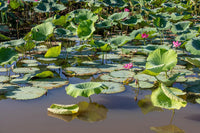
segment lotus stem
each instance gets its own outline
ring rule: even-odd
[[[173,112],[170,120],[170,124],[172,124],[173,119],[175,115],[175,109],[172,109]]]
[[[89,97],[89,102],[92,103],[92,100],[90,96]]]
[[[154,76],[159,83],[161,81],[155,76]]]
[[[146,41],[144,37],[144,45],[146,45]]]
[[[165,76],[167,80],[168,78],[167,71],[165,71]]]

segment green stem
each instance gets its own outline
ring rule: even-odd
[[[160,82],[160,80],[155,76],[153,76],[157,79],[156,80]]]
[[[172,112],[173,110],[172,118],[171,116],[170,124],[172,124],[173,119],[175,115],[175,110],[173,108]]]
[[[165,76],[167,80],[168,78],[167,71],[165,71]]]

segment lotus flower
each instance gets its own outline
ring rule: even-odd
[[[181,44],[181,42],[175,41],[173,41],[173,47],[179,47]]]
[[[142,36],[142,38],[148,38],[149,34],[144,33],[140,36]]]
[[[125,7],[124,12],[130,12],[130,11],[127,7],[126,9]]]
[[[10,2],[10,0],[7,0],[8,5]]]
[[[133,66],[133,64],[131,63],[127,63],[129,64],[125,64],[123,67],[127,69],[131,69]]]

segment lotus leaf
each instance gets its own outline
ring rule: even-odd
[[[13,71],[15,73],[33,73],[40,70],[39,68],[33,67],[21,67],[17,68],[14,68]]]
[[[77,33],[78,37],[84,40],[88,39],[93,33],[95,31],[94,22],[91,20],[84,20],[86,21],[82,21],[79,25],[77,29]]]
[[[141,34],[145,33],[150,35],[148,37],[148,38],[152,38],[158,35],[154,34],[158,31],[157,30],[156,28],[144,27],[146,28],[141,28],[137,30],[133,30],[129,35],[132,39],[144,39],[142,38],[141,38]]]
[[[158,17],[153,21],[155,22],[153,22],[156,27],[160,30],[166,30],[170,28],[171,27],[171,23],[164,18],[160,17]]]
[[[174,67],[176,66],[177,62],[177,55],[175,51],[171,49],[170,50],[162,49],[158,49],[150,53],[147,59],[146,68],[145,72],[144,70],[143,72],[147,74],[152,75],[154,76],[159,74],[161,72],[170,70]]]
[[[177,23],[173,25],[172,26],[171,31],[176,34],[177,33],[183,32],[187,30],[190,26],[191,22],[189,21],[182,21]]]
[[[107,74],[104,74],[100,76],[100,79],[107,81],[117,82],[121,82],[121,83],[125,81],[127,78],[119,78],[113,77]]]
[[[138,106],[139,106],[141,110],[144,115],[150,112],[157,111],[162,112],[160,111],[165,111],[161,108],[153,106],[152,102],[151,101],[151,96],[150,95],[146,95],[145,98],[138,101]]]
[[[31,64],[37,63],[37,61],[35,60],[30,60],[26,59],[28,60],[21,60],[22,63]]]
[[[43,71],[43,72],[37,74],[32,78],[36,77],[34,78],[53,78],[54,76],[53,72],[49,71]]]
[[[0,83],[3,82],[8,82],[10,80],[8,76],[4,76],[0,75]]]
[[[197,38],[194,38],[187,42],[185,46],[186,50],[192,54],[196,55],[200,55],[200,44],[199,46],[200,42],[200,37],[195,37]]]
[[[56,61],[58,59],[56,58],[37,58],[37,60],[42,61],[47,61],[45,62],[51,61],[49,62],[53,61]]]
[[[0,68],[0,72],[6,72],[10,70],[10,68]]]
[[[53,57],[54,58],[59,56],[61,52],[61,44],[59,44],[59,46],[52,47],[48,49],[48,50],[44,56],[46,58],[52,58]]]
[[[3,66],[1,65],[6,65],[10,64],[10,65],[16,61],[17,61],[18,57],[18,56],[17,52],[11,49],[12,48],[7,48],[1,47],[0,50],[0,56],[1,54],[0,59],[0,65]]]
[[[106,119],[108,110],[105,106],[101,105],[100,105],[97,103],[90,103],[83,101],[84,102],[80,102],[78,103],[79,109],[77,117],[78,119],[89,122],[95,122],[100,121]]]
[[[139,85],[140,88],[145,89],[149,89],[155,86],[154,85],[154,84],[144,81],[138,81]],[[135,83],[132,83],[128,85],[131,86],[135,88],[139,88],[138,87]]]
[[[43,23],[32,28],[31,33],[32,31],[32,39],[38,41],[44,41],[53,33],[54,27],[52,23],[50,22],[45,22],[47,23]]]
[[[200,67],[200,60],[199,59],[189,58],[191,57],[186,57],[186,61],[193,65],[198,66],[196,67]]]
[[[19,40],[14,40],[3,42],[1,44],[2,46],[7,47],[13,47],[21,45],[25,43],[25,40],[23,39],[17,39]]]
[[[107,89],[102,90],[101,94],[102,93],[107,94],[119,93],[125,91],[125,89],[124,85],[120,84],[121,83],[109,82],[99,82],[107,86],[109,88]]]
[[[122,36],[118,36],[114,38],[112,38],[108,41],[111,45],[122,46],[126,44],[128,42],[132,40],[130,37],[124,35]]]
[[[105,57],[107,59],[114,60],[118,60],[122,57],[120,55],[112,54],[106,54]],[[100,55],[99,58],[102,59],[103,57],[103,55]]]
[[[96,66],[100,71],[101,72],[110,72],[116,70],[120,70],[124,69],[123,65],[121,64],[107,64],[105,65],[96,65]]]
[[[125,78],[132,77],[136,74],[135,73],[130,71],[125,70],[121,70],[119,71],[114,71],[110,73],[110,76],[118,78]]]
[[[1,11],[6,11],[8,8],[8,2],[7,1],[3,1],[1,0],[0,3],[1,1],[0,8]]]
[[[69,67],[65,68],[65,71],[73,71],[77,77],[78,76],[91,75],[97,74],[99,71],[97,68],[93,68],[84,66],[79,66],[81,67]]]
[[[184,100],[180,98],[174,94],[173,90],[172,90],[168,88],[163,84],[161,83],[157,89],[152,92],[151,98],[153,105],[159,107],[169,109],[180,109],[181,107],[185,107],[187,104],[188,103]]]
[[[3,83],[5,84],[0,84],[0,95],[3,95],[10,90],[12,90],[17,88],[20,86],[9,84],[7,84]]]
[[[34,67],[39,65],[36,63],[30,63],[28,64],[22,64],[23,67]]]
[[[197,101],[196,102],[200,104],[200,98],[199,98],[195,100]]]
[[[15,89],[10,90],[4,95],[8,98],[19,100],[24,100],[35,99],[40,97],[47,93],[47,90],[43,88],[33,87],[29,87],[29,86],[27,87],[22,87]]]
[[[90,95],[97,94],[102,93],[100,92],[104,89],[107,89],[108,87],[100,83],[96,82],[84,82],[86,83],[70,84],[70,85],[66,87],[66,93],[71,96],[76,98],[78,96],[90,97]]]
[[[131,16],[130,18],[123,20],[125,21],[120,21],[120,23],[124,25],[133,26],[143,21],[143,20],[142,16],[139,17],[135,16]]]
[[[197,33],[194,32],[190,33],[185,33],[187,34],[184,33],[176,37],[175,40],[186,41],[190,40],[190,39],[194,38],[199,34]]]
[[[102,21],[101,21],[95,24],[97,25],[94,25],[98,28],[109,28],[115,25],[117,25],[115,24],[117,23],[112,20],[108,20],[110,19]]]
[[[200,95],[199,81],[195,84],[197,85],[194,84],[193,86],[186,88],[186,91],[191,94]],[[190,83],[190,85],[191,85],[191,84]]]
[[[145,74],[138,73],[140,74],[135,75],[134,78],[139,80],[140,81],[146,81],[153,82],[157,80],[153,77]]]
[[[66,105],[58,104],[53,104],[49,107],[51,108],[47,108],[48,111],[54,113],[54,114],[69,115],[74,114],[78,112],[79,108],[77,104]]]
[[[171,19],[175,21],[181,20],[184,16],[185,15],[181,15],[177,13],[172,13],[171,15]]]
[[[61,69],[63,67],[60,66],[50,65],[46,67],[49,69]]]
[[[119,21],[127,17],[128,17],[129,13],[130,12],[122,12],[118,13],[115,13],[108,17],[108,19],[115,21]]]
[[[46,78],[44,79],[38,79],[31,81],[27,82],[33,84],[33,86],[37,87],[41,87],[49,90],[50,89],[58,88],[68,84],[70,82],[65,79],[57,78]]]
[[[67,37],[67,36],[72,34],[70,30],[65,29],[61,28],[56,28],[54,31],[54,32],[57,36],[62,38]]]

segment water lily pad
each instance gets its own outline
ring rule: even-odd
[[[74,114],[78,112],[79,108],[77,104],[66,105],[58,104],[53,104],[49,107],[51,108],[47,108],[48,111],[54,113],[54,114],[69,115]]]
[[[171,31],[176,34],[177,33],[183,32],[187,30],[189,27],[191,23],[190,21],[182,21],[177,23],[173,25],[172,26]]]
[[[120,70],[124,69],[123,65],[121,64],[106,64],[104,65],[99,65],[95,66],[101,71],[99,72],[110,72],[116,70]]]
[[[35,99],[40,97],[47,93],[47,90],[43,88],[33,87],[22,87],[15,89],[9,91],[4,95],[8,98],[19,100],[24,100]]]
[[[120,55],[114,54],[105,54],[104,57],[105,59],[116,60],[120,59],[122,57]],[[100,55],[99,58],[102,59],[103,57],[103,55]]]
[[[54,77],[54,73],[50,71],[44,71],[40,73],[39,73],[32,77],[33,78],[53,78]]]
[[[121,82],[121,83],[127,79],[128,78],[117,78],[113,77],[108,74],[104,74],[100,76],[100,79],[107,81],[120,82]]]
[[[193,85],[193,86],[186,88],[186,91],[191,94],[200,95],[200,89],[199,85]]]
[[[0,82],[8,82],[9,81],[9,77],[8,76],[4,76],[0,75]]]
[[[61,69],[61,66],[50,65],[46,67],[49,69]]]
[[[157,80],[153,77],[145,74],[140,74],[140,73],[136,75],[135,74],[134,78],[139,80],[140,81],[146,81],[153,82]]]
[[[5,84],[0,84],[0,95],[3,95],[10,90],[11,90],[15,89],[19,87],[18,85],[7,84],[3,83]]]
[[[14,68],[13,71],[15,73],[36,73],[34,72],[41,70],[39,68],[33,67],[20,67],[18,68]]]
[[[138,81],[139,85],[140,88],[144,89],[148,89],[154,87],[154,84],[152,83],[147,82],[143,81]],[[132,83],[128,85],[131,86],[135,88],[139,88],[138,87],[135,83]]]
[[[78,76],[91,75],[97,74],[99,71],[97,68],[93,68],[84,66],[78,66],[76,67],[68,67],[63,70],[68,71],[73,71],[77,77]]]
[[[39,65],[36,63],[30,63],[28,64],[22,64],[23,67],[35,67]]]
[[[37,58],[37,60],[42,61],[48,61],[46,62],[51,61],[56,61],[58,59],[56,58]]]
[[[122,70],[118,71],[114,71],[110,73],[110,76],[118,78],[125,78],[132,77],[136,74],[134,72],[125,70]]]
[[[10,68],[0,68],[0,72],[6,72],[10,70]]]
[[[185,46],[186,50],[192,54],[196,55],[200,55],[200,46],[199,45],[200,41],[200,37],[196,37],[187,42]]]
[[[200,104],[200,98],[199,98],[195,100],[197,101],[196,102]]]
[[[89,97],[90,95],[97,94],[102,93],[100,92],[104,89],[107,89],[108,87],[100,83],[96,82],[84,82],[86,83],[70,84],[70,85],[66,87],[66,93],[71,96],[77,98],[75,97],[80,96]]]
[[[41,87],[47,89],[52,89],[61,87],[68,84],[70,82],[65,79],[57,78],[48,78],[44,79],[38,79],[27,82],[33,84],[33,86],[37,87]]]
[[[121,83],[109,82],[99,82],[107,86],[109,88],[107,89],[102,90],[101,94],[102,93],[108,94],[119,93],[125,91],[125,89],[124,85],[120,84]]]

